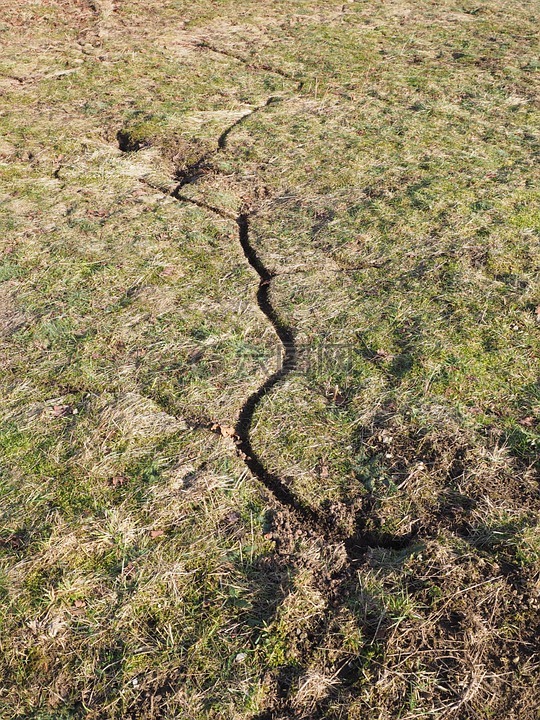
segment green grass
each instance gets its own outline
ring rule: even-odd
[[[267,710],[275,718],[537,718],[538,634],[540,393],[538,382],[540,287],[538,8],[532,3],[321,2],[240,2],[43,2],[2,8],[0,81],[0,229],[5,240],[0,251],[0,626],[0,718],[254,718]],[[353,563],[339,541],[326,541],[302,525],[248,471],[229,434],[244,403],[274,369],[278,339],[255,299],[258,278],[242,254],[236,223],[202,206],[170,198],[175,179],[204,157],[198,176],[181,190],[186,197],[233,215],[250,210],[250,243],[273,274],[269,296],[282,322],[292,328],[300,353],[299,367],[274,387],[256,408],[251,435],[254,451],[300,498],[348,535],[364,510],[367,532],[415,538],[405,549],[374,547]],[[254,108],[262,108],[236,125],[218,150],[220,134]],[[223,436],[194,425],[200,419],[224,428]]]

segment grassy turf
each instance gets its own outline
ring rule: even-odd
[[[26,1],[1,4],[0,275],[1,510],[0,555],[0,717],[10,718],[425,718],[537,718],[539,706],[537,647],[540,570],[538,471],[540,396],[538,380],[540,283],[538,7],[534,3],[318,2],[171,0],[160,3]],[[300,524],[247,469],[230,436],[242,405],[274,369],[278,337],[255,300],[258,277],[245,261],[234,217],[240,210],[250,212],[250,242],[273,277],[269,297],[282,323],[292,328],[299,350],[299,364],[257,406],[250,435],[255,452],[303,502],[349,535],[360,513],[369,532],[411,539],[400,548],[376,544],[351,563],[341,542],[326,542]],[[167,194],[194,165],[198,169],[179,201]],[[196,423],[223,427],[222,437]],[[236,122],[220,147],[217,139]]]

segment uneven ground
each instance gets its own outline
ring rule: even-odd
[[[535,2],[267,0],[130,0],[1,0],[0,5],[0,162],[1,526],[0,541],[0,718],[291,719],[540,718],[539,660],[540,546],[538,451],[540,443],[540,211],[539,5]],[[287,344],[285,368],[275,374],[279,337]]]

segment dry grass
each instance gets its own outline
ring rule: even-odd
[[[538,9],[533,3],[317,2],[170,0],[164,3],[29,0],[1,4],[0,221],[4,242],[0,250],[0,474],[1,718],[370,718],[511,718],[533,720],[539,714],[537,638],[540,585],[538,320],[540,264],[538,197]],[[241,251],[235,215],[250,212],[250,242],[272,277],[269,296],[281,322],[293,328],[300,362],[256,407],[251,434],[254,451],[302,503],[332,523],[334,535],[304,524],[250,473],[235,447],[233,426],[243,405],[274,368],[277,336],[255,299],[258,279]],[[378,541],[354,557],[342,541],[360,528]],[[169,194],[188,173],[180,201]]]

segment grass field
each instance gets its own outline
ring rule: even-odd
[[[540,716],[540,365],[540,6],[530,1],[274,0],[0,0],[0,718],[42,720],[310,720],[538,720]]]

